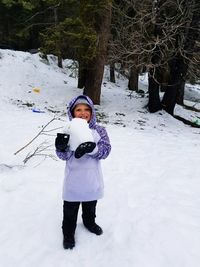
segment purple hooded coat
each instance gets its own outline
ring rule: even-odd
[[[89,127],[92,131],[93,136],[96,147],[92,153],[86,154],[79,159],[74,158],[74,152],[67,148],[65,152],[56,151],[57,156],[61,159],[66,161],[65,174],[63,188],[63,200],[68,201],[91,201],[99,199],[103,197],[103,190],[104,186],[100,160],[107,158],[111,150],[111,147],[108,135],[104,127],[96,124],[96,116],[94,107],[92,102],[90,98],[84,95],[81,95],[71,100],[68,107],[68,115],[70,120],[74,119],[73,118],[71,113],[72,109],[81,98],[87,101],[89,106],[91,107],[92,113],[91,119],[89,122]]]

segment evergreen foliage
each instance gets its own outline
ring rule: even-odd
[[[0,3],[0,42],[11,46],[12,48],[22,50],[27,50],[33,48],[37,48],[41,45],[39,38],[39,32],[45,29],[46,27],[55,23],[55,10],[61,5],[60,1],[56,0],[46,0],[48,1],[40,0],[19,0],[15,1],[11,0],[2,0]]]
[[[41,33],[42,41],[43,45],[40,51],[46,54],[51,53],[61,57],[66,58],[71,50],[71,57],[78,59],[88,60],[94,57],[95,53],[96,43],[96,36],[95,31],[91,28],[84,25],[80,18],[66,18],[64,21],[53,27],[46,29],[45,33]]]

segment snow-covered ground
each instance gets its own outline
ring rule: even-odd
[[[51,56],[48,64],[36,54],[32,55],[28,53],[5,50],[0,50],[0,152],[0,261],[2,267],[55,267],[108,267],[199,267],[200,257],[199,251],[200,243],[200,173],[199,164],[200,142],[200,129],[187,126],[171,117],[163,111],[151,114],[145,109],[148,99],[127,90],[127,81],[118,77],[116,84],[111,84],[108,80],[106,70],[102,91],[102,106],[96,106],[99,122],[107,128],[112,143],[112,152],[108,159],[102,162],[105,184],[105,197],[97,204],[97,221],[102,227],[105,233],[101,236],[96,236],[86,231],[82,224],[80,210],[76,235],[76,247],[69,251],[63,249],[61,228],[62,214],[62,200],[61,195],[65,162],[55,159],[54,144],[55,135],[66,125],[66,105],[72,97],[81,94],[81,90],[76,88],[77,80],[71,61],[65,61],[65,68],[61,70],[55,65],[55,58]],[[176,106],[176,113],[190,120],[199,120],[200,114]],[[55,119],[45,128],[45,132],[20,152],[15,155],[13,154],[33,139],[52,118]],[[25,165],[23,162],[28,154],[32,154],[37,147],[41,148],[45,146],[50,146],[38,155],[30,158]],[[140,77],[140,89],[146,89],[146,78]],[[199,87],[189,86],[192,93],[198,98]]]

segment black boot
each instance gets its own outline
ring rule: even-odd
[[[103,234],[103,231],[101,227],[95,223],[91,225],[90,226],[86,225],[85,226],[90,232],[96,234],[96,235],[100,235]]]
[[[72,236],[64,236],[63,241],[63,248],[66,249],[73,249],[75,246],[75,242],[74,235],[70,235]]]
[[[96,211],[96,206],[97,202],[96,200],[94,201],[82,202],[82,210],[83,212],[82,217],[84,226],[92,233],[99,235],[103,234],[103,231],[101,227],[95,223]]]

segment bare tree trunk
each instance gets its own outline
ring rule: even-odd
[[[62,61],[62,57],[60,56],[58,56],[58,67],[63,68]]]
[[[85,87],[86,75],[86,70],[83,65],[85,64],[81,63],[81,61],[79,61],[78,76],[78,85],[77,87],[81,89]]]
[[[110,82],[115,83],[115,64],[111,63],[113,64],[110,64]]]
[[[163,97],[162,102],[163,109],[167,111],[169,114],[173,115],[175,106],[176,104],[176,100],[178,88],[180,84],[180,78],[181,80],[180,73],[180,60],[181,60],[180,56],[174,56],[169,63],[170,74],[169,79],[168,85],[166,88],[166,90]]]
[[[162,103],[163,109],[170,114],[173,115],[176,102],[177,88],[177,86],[175,85],[170,85],[172,86],[168,86],[163,98]]]
[[[194,3],[194,7],[192,19],[190,24],[189,29],[185,34],[185,43],[184,45],[185,59],[183,58],[183,54],[174,56],[174,58],[170,61],[169,65],[170,69],[170,85],[166,91],[163,98],[162,102],[165,110],[172,115],[173,115],[174,109],[176,102],[180,104],[183,104],[184,91],[185,79],[188,69],[189,65],[189,62],[192,57],[194,51],[196,39],[197,41],[199,37],[200,8],[200,2],[199,0],[195,0]]]
[[[189,59],[191,58],[194,51],[195,43],[198,39],[200,35],[199,31],[200,29],[200,2],[199,0],[195,0],[194,3],[194,9],[191,24],[186,36],[185,41],[184,49],[186,52],[187,59],[185,60],[182,59],[180,63],[180,67],[179,67],[181,71],[181,75],[180,84],[177,91],[177,95],[176,102],[181,105],[185,104],[184,103],[184,97],[185,81],[185,77],[188,71],[189,63]]]
[[[91,98],[94,104],[100,104],[101,89],[102,79],[103,79],[104,67],[105,61],[103,57],[99,56],[97,56],[94,60],[90,62],[87,67],[85,85],[84,91],[83,93]]]
[[[129,90],[135,91],[138,92],[138,72],[137,67],[136,69],[133,65],[130,70],[130,73],[128,85]]]
[[[182,80],[180,83],[179,87],[177,89],[176,103],[180,105],[184,105],[184,93],[185,85],[185,81]]]
[[[86,79],[85,83],[84,94],[87,95],[93,100],[94,104],[100,104],[101,88],[102,81],[104,72],[104,66],[106,61],[107,49],[108,42],[110,30],[111,16],[111,5],[107,3],[107,6],[103,9],[101,14],[99,15],[96,27],[97,37],[98,42],[97,45],[97,52],[95,58],[90,61],[87,65]]]
[[[159,93],[159,85],[155,80],[152,73],[151,73],[152,71],[151,70],[149,76],[148,80],[148,84],[149,98],[148,106],[149,112],[153,113],[158,111],[162,109]]]

